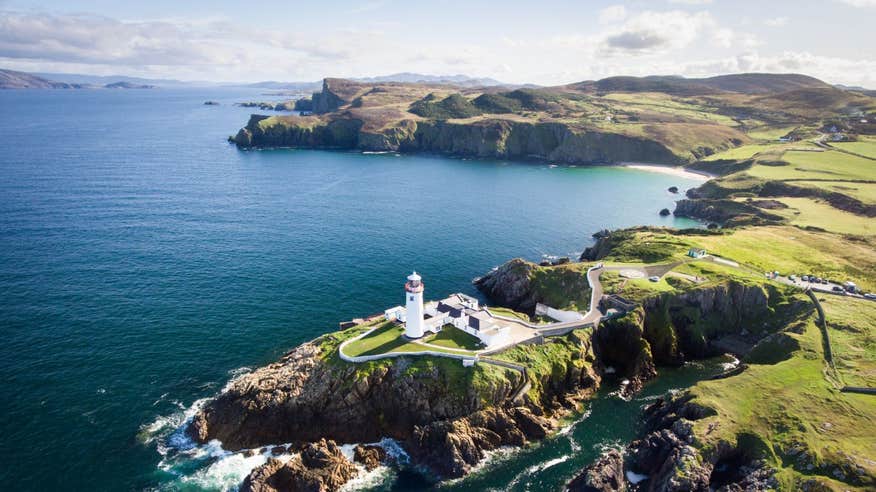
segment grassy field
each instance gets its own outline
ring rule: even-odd
[[[746,172],[751,175],[760,178],[772,180],[806,179],[849,180],[876,180],[876,161],[836,151],[786,151],[781,159],[789,165],[785,166],[755,165]]]
[[[821,188],[828,191],[840,193],[854,198],[866,204],[876,204],[876,182],[872,183],[851,182],[843,181],[794,181],[793,185]]]
[[[473,351],[484,347],[478,338],[471,335],[451,325],[445,325],[439,333],[433,334],[424,338],[424,342],[452,349],[457,349]]]
[[[728,160],[745,160],[750,158],[757,154],[777,147],[776,145],[766,144],[752,144],[733,148],[719,153],[714,154],[703,159],[705,161]]]
[[[743,447],[754,457],[764,459],[779,470],[777,477],[783,490],[799,490],[802,481],[814,478],[831,488],[814,490],[852,490],[835,479],[850,476],[849,471],[859,465],[863,470],[863,479],[856,484],[863,490],[876,486],[876,442],[871,431],[876,427],[876,404],[872,396],[840,393],[824,375],[825,367],[820,332],[811,318],[802,323],[802,333],[785,332],[791,343],[780,344],[790,350],[786,360],[773,364],[751,363],[746,371],[729,379],[700,382],[691,389],[696,402],[714,410],[717,414],[695,421],[694,428],[698,443],[706,456],[725,442]],[[859,334],[850,335],[855,347],[864,343]]]
[[[830,145],[840,149],[870,157],[876,159],[876,138],[859,137],[859,140],[855,142],[841,142],[831,143]]]
[[[509,308],[501,307],[494,307],[490,306],[489,311],[495,315],[519,319],[523,321],[530,322],[530,319],[528,315],[513,310]]]
[[[842,382],[847,385],[876,387],[876,302],[852,298],[829,295],[821,295],[820,301],[825,311],[835,363]]]
[[[805,227],[810,226],[820,228],[834,233],[868,236],[876,235],[876,220],[866,218],[838,209],[823,201],[810,198],[795,198],[789,197],[775,199],[791,207],[787,209],[770,210],[770,212],[786,217],[790,224]]]
[[[692,263],[674,268],[679,272],[698,275],[692,268],[704,269],[711,268],[716,274],[736,276],[743,280],[748,276],[758,277],[761,272],[778,270],[782,273],[809,273],[842,281],[852,280],[868,291],[876,290],[876,252],[870,239],[851,240],[844,236],[826,232],[810,231],[791,226],[772,226],[737,229],[714,235],[694,235],[674,234],[664,230],[649,229],[616,233],[618,238],[605,260],[607,264],[617,261],[624,262],[663,263],[688,259],[686,253],[690,247],[706,248],[710,253],[750,266],[757,274],[718,265],[713,267],[701,262]],[[702,276],[710,276],[703,269]]]
[[[687,239],[716,254],[753,267],[762,271],[779,271],[784,274],[797,273],[809,273],[842,281],[849,279],[853,280],[866,290],[876,290],[876,253],[870,241],[851,241],[840,235],[810,231],[788,226],[740,229],[725,235],[693,237]]]
[[[428,350],[451,353],[460,353],[454,350],[442,350],[438,348],[424,346],[410,342],[402,336],[405,328],[392,322],[382,322],[375,331],[363,338],[351,343],[345,347],[344,354],[351,356],[362,356],[383,354],[393,352],[418,352]],[[441,340],[438,344],[451,348],[458,348],[452,346],[453,343],[450,337]]]

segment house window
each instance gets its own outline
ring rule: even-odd
[[[410,301],[414,301],[414,296],[410,296],[409,299]]]

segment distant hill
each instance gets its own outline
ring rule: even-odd
[[[126,80],[119,80],[109,77],[73,75],[67,74],[68,79],[64,81],[59,81],[39,75],[9,70],[0,69],[0,89],[99,89],[103,88],[110,89],[154,89],[155,85],[138,82],[136,80],[143,81],[147,79],[126,78]],[[55,74],[63,77],[65,74]]]
[[[414,83],[436,85],[450,85],[462,87],[492,87],[509,85],[490,78],[475,78],[460,74],[447,76],[441,75],[429,75],[405,72],[381,76],[342,79],[364,83]],[[244,85],[247,87],[276,90],[318,91],[322,86],[322,80],[313,82],[303,81],[282,82],[278,81],[263,81]]]
[[[509,85],[491,78],[476,78],[461,74],[453,75],[428,75],[416,73],[404,72],[382,76],[357,78],[352,80],[370,83],[396,82],[409,83],[423,83],[428,84],[451,85],[466,87],[483,87]]]
[[[602,92],[659,92],[677,95],[700,95],[729,92],[754,95],[761,94],[771,94],[803,89],[828,89],[832,86],[816,78],[799,74],[781,74],[745,73],[702,78],[687,78],[679,76],[653,76],[641,77],[621,76],[611,77],[595,81],[587,81],[569,86],[578,90],[588,90]]]
[[[0,89],[65,89],[76,88],[76,86],[61,82],[57,82],[23,72],[0,69]]]
[[[111,89],[152,89],[156,87],[156,86],[148,84],[138,84],[126,81],[120,81],[118,82],[111,83],[104,85],[104,88]]]

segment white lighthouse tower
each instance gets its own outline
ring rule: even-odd
[[[414,271],[407,279],[405,286],[406,300],[406,312],[405,335],[409,338],[415,339],[420,338],[424,335],[424,312],[423,295],[424,287],[421,276]]]

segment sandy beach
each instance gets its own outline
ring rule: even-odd
[[[681,167],[674,167],[654,164],[632,163],[621,163],[620,166],[635,169],[671,175],[691,179],[706,181],[714,177],[706,173],[687,170]]]

